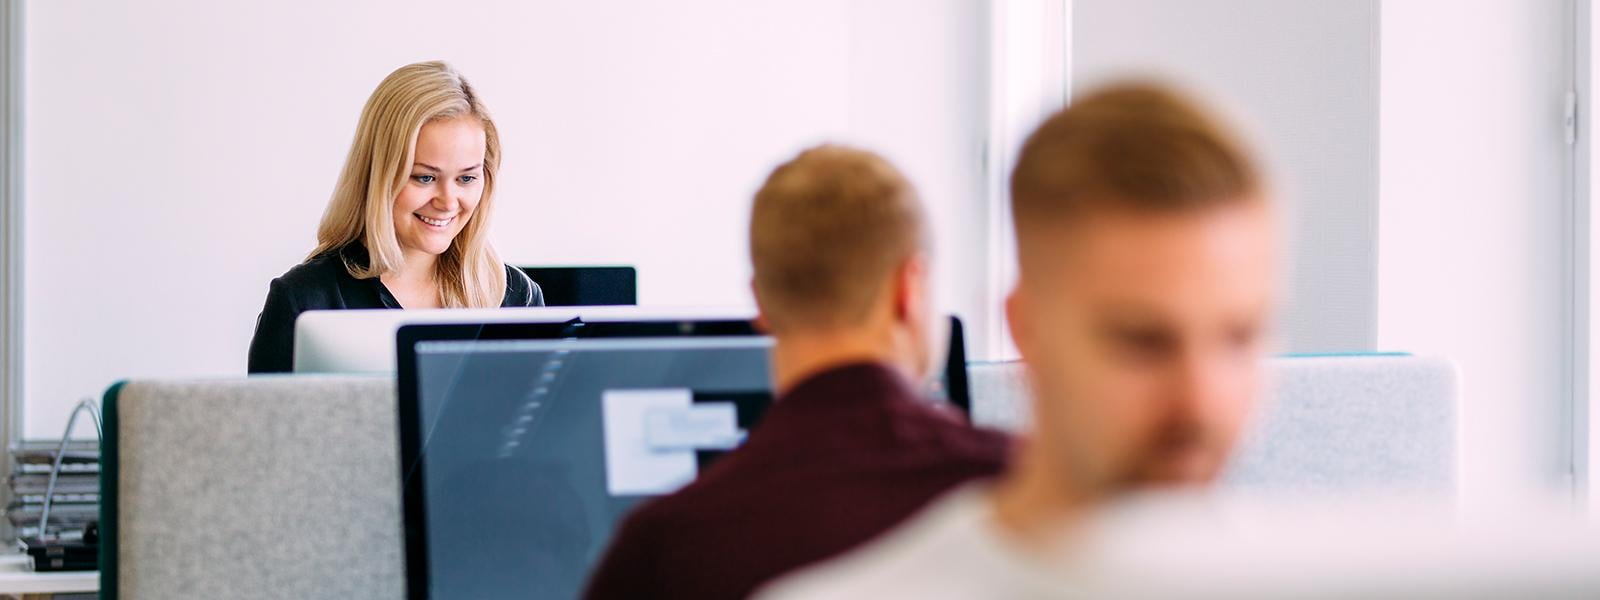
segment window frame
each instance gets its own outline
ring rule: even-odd
[[[13,441],[19,439],[22,401],[22,343],[23,227],[22,184],[23,162],[22,141],[24,18],[22,0],[0,0],[0,42],[4,47],[0,57],[0,145],[4,146],[0,154],[0,448],[9,448]],[[0,476],[10,477],[11,460],[0,461]]]
[[[1594,71],[1600,62],[1594,59],[1593,33],[1596,28],[1596,16],[1591,0],[1574,0],[1569,5],[1572,27],[1570,45],[1570,80],[1564,115],[1570,151],[1569,213],[1570,291],[1571,334],[1568,343],[1571,358],[1568,406],[1571,423],[1571,454],[1574,498],[1577,505],[1594,517],[1600,517],[1600,495],[1594,488],[1600,481],[1600,444],[1595,443],[1594,436],[1600,429],[1600,410],[1595,410],[1594,399],[1600,395],[1600,325],[1594,318],[1600,311],[1600,295],[1594,292],[1594,283],[1600,280],[1600,246],[1595,243],[1594,234],[1600,227],[1593,176],[1597,169],[1590,116],[1600,112],[1593,89]]]

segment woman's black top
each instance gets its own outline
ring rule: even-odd
[[[330,251],[293,268],[272,282],[249,349],[248,373],[275,373],[293,371],[294,322],[300,313],[306,310],[403,308],[378,278],[358,279],[349,274],[345,262],[365,267],[369,259],[366,249],[361,244],[351,244],[338,251]],[[542,289],[519,269],[506,265],[507,284],[502,307],[544,306]]]

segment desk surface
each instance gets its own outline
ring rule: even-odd
[[[18,554],[0,554],[0,594],[40,594],[96,592],[99,588],[99,571],[50,572],[35,572],[27,570],[28,557]]]
[[[99,588],[99,571],[75,572],[16,572],[0,572],[0,594],[39,594],[96,592]]]

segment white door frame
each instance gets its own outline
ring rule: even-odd
[[[1597,17],[1591,0],[1572,0],[1569,4],[1572,27],[1569,47],[1571,72],[1570,93],[1566,109],[1570,164],[1569,208],[1570,212],[1569,251],[1571,305],[1569,414],[1571,418],[1571,445],[1574,494],[1579,506],[1588,510],[1592,517],[1600,518],[1600,496],[1594,489],[1600,482],[1600,446],[1593,437],[1600,431],[1600,411],[1595,410],[1594,399],[1600,398],[1600,342],[1600,325],[1594,318],[1600,314],[1600,294],[1594,293],[1594,282],[1600,281],[1600,263],[1594,254],[1600,249],[1593,237],[1600,227],[1600,211],[1596,211],[1595,194],[1592,178],[1596,169],[1591,116],[1599,113],[1593,88],[1595,61],[1592,39]]]
[[[1016,282],[1016,257],[1009,196],[1009,177],[1022,142],[1041,121],[1065,105],[1070,95],[1070,44],[1071,0],[994,0],[990,3],[989,26],[989,50],[988,137],[984,159],[985,190],[988,202],[985,294],[990,300],[985,317],[989,334],[981,341],[980,355],[997,360],[1012,360],[1018,357],[1007,328],[1003,301]]]

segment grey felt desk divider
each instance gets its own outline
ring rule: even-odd
[[[102,595],[110,598],[400,598],[405,595],[394,385],[390,377],[281,376],[201,381],[133,381],[107,391],[103,490]],[[1455,372],[1448,362],[1430,358],[1353,358],[1273,359],[1270,403],[1228,477],[1228,485],[1322,489],[1374,486],[1454,490],[1456,450]],[[971,374],[976,422],[1015,429],[1025,428],[1028,401],[1020,364],[974,365]]]
[[[109,533],[102,555],[102,598],[401,598],[404,590],[394,383],[391,377],[276,376],[205,381],[132,381],[112,388],[106,399],[107,468],[102,523]]]
[[[1456,493],[1458,450],[1458,395],[1456,367],[1445,359],[1399,355],[1279,357],[1268,360],[1266,390],[1252,427],[1225,475],[1224,485],[1236,489],[1321,493],[1377,490],[1402,493],[1451,494]],[[1029,421],[1028,389],[1021,363],[984,363],[969,367],[975,423],[1015,431],[1026,429]]]

